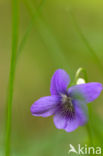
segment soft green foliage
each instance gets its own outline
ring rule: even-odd
[[[57,130],[50,118],[47,119],[32,117],[30,111],[31,104],[39,97],[47,95],[49,91],[50,79],[54,71],[58,68],[63,68],[69,72],[72,80],[73,80],[77,68],[82,67],[87,69],[89,81],[97,81],[103,83],[103,64],[102,66],[103,58],[103,48],[102,44],[103,38],[103,22],[102,18],[103,14],[103,1],[89,1],[83,0],[73,1],[61,0],[49,1],[45,0],[41,1],[25,0],[12,0],[12,3],[4,0],[0,2],[1,13],[0,38],[2,45],[0,55],[0,70],[1,68],[0,86],[1,96],[0,94],[1,112],[1,124],[0,155],[11,156],[35,156],[33,155],[42,156],[68,156],[68,150],[70,142],[76,147],[78,143],[82,145],[86,144],[90,145],[92,142],[94,146],[102,146],[103,140],[103,116],[102,112],[103,108],[103,100],[102,96],[95,102],[91,105],[89,103],[89,122],[87,128],[82,127],[71,133],[67,133],[62,130]],[[5,108],[3,108],[5,102],[8,77],[9,73],[9,82],[7,104]],[[6,123],[6,136],[5,135],[3,127],[2,121]],[[9,14],[12,5],[12,21],[13,25],[11,31],[11,14]],[[12,34],[12,49],[10,48],[10,44],[11,32]],[[5,110],[7,106],[6,115],[6,122],[4,121]],[[3,143],[6,137],[6,150]],[[87,80],[85,70],[83,76]],[[14,88],[14,77],[15,79],[15,91]],[[69,154],[72,156],[76,154]],[[9,67],[9,62],[10,64],[10,70]],[[91,143],[90,137],[92,141]]]
[[[41,19],[39,14],[36,15],[38,15],[37,18],[37,28],[40,34],[41,38],[48,49],[48,52],[52,58],[54,62],[58,69],[60,67],[68,69],[68,66],[67,61],[64,55],[63,54],[62,50],[55,36],[50,28],[51,27],[47,24]],[[34,21],[35,13],[34,11],[35,9],[33,5],[30,1],[26,0],[23,2],[25,3],[28,10],[30,14]],[[46,1],[45,2],[46,4]]]
[[[96,63],[98,67],[101,72],[101,73],[103,77],[103,66],[98,56],[94,50],[91,45],[86,38],[81,29],[77,23],[75,18],[73,14],[73,13],[70,12],[70,15],[74,25],[76,29],[76,30],[80,36],[86,47],[87,47],[93,58],[95,63]]]

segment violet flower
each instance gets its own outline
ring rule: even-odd
[[[54,115],[54,122],[55,126],[59,129],[63,129],[68,132],[74,131],[76,129],[80,126],[83,126],[88,120],[88,109],[86,104],[91,102],[95,100],[100,94],[102,90],[102,84],[100,83],[95,82],[83,84],[76,85],[71,87],[68,90],[67,88],[70,82],[70,80],[69,76],[64,70],[60,69],[54,73],[54,74],[51,80],[51,85],[50,89],[51,93],[51,96],[49,96],[43,97],[36,101],[31,107],[31,111],[33,116],[38,116],[47,117],[53,115]]]

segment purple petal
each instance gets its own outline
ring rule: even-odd
[[[69,76],[64,70],[60,69],[56,71],[53,76],[51,80],[51,86],[50,90],[52,95],[58,95],[62,93],[66,93],[67,86],[68,86],[70,81]]]
[[[87,103],[82,102],[84,101],[79,101],[75,100],[73,102],[75,109],[76,117],[78,121],[79,126],[83,126],[88,120],[88,115],[89,117],[88,112],[88,108],[86,104]]]
[[[32,115],[37,116],[47,117],[53,115],[56,109],[57,104],[60,102],[60,97],[58,96],[54,96],[56,95],[52,96],[43,97],[36,101],[31,107],[31,111]]]
[[[56,127],[56,128],[60,129],[64,129],[66,125],[66,121],[65,116],[64,116],[59,113],[57,113],[56,115],[55,113],[54,119],[54,123]]]
[[[56,127],[56,128],[61,129],[63,129],[68,132],[74,131],[79,125],[79,123],[77,119],[77,118],[70,120],[69,118],[65,118],[67,117],[62,115],[62,114],[59,113],[55,115],[54,118],[54,123]]]
[[[83,97],[86,102],[87,103],[91,102],[97,98],[100,94],[103,88],[101,83],[91,82],[93,83],[79,84],[81,85],[72,86],[71,89],[70,87],[68,91],[71,96],[78,99],[78,97],[79,99],[81,95],[82,99]],[[79,93],[79,97],[78,95]]]
[[[75,114],[74,118],[70,119],[70,118],[66,116],[66,113],[65,116],[59,112],[56,114],[55,113],[54,119],[54,123],[56,127],[56,128],[61,129],[63,129],[68,132],[71,132],[75,130],[80,126],[83,126],[88,120],[88,116],[87,118],[88,114],[88,110],[86,104],[78,102],[79,101],[73,101],[73,103],[75,110]]]
[[[88,110],[86,105],[85,104],[81,104],[76,101],[75,102],[75,116],[72,120],[68,120],[67,123],[67,127],[66,125],[65,129],[67,132],[71,132],[75,130],[80,126],[82,126],[86,124],[88,120],[87,113],[88,115]]]
[[[79,123],[77,119],[78,118],[73,118],[75,119],[69,120],[67,121],[67,125],[65,129],[66,132],[71,132],[75,130],[79,127]]]

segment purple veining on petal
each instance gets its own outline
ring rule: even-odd
[[[70,81],[69,76],[64,70],[60,69],[54,73],[54,74],[51,81],[51,85],[50,89],[51,93],[52,96],[43,97],[36,101],[31,107],[31,109],[32,115],[37,116],[47,117],[53,115],[54,115],[54,122],[55,126],[59,129],[63,129],[68,132],[71,132],[78,128],[79,126],[83,126],[88,120],[88,109],[86,103],[88,103],[96,99],[100,94],[103,88],[101,83],[92,82],[92,83],[81,84],[79,85],[73,86],[67,90],[67,87]]]
[[[74,106],[72,102],[71,98],[66,95],[62,95],[62,97],[61,102],[57,105],[57,109],[59,113],[67,118],[71,119],[70,120],[74,118],[75,114],[75,111]]]
[[[83,126],[88,120],[88,110],[86,104],[82,103],[79,102],[75,100],[74,102],[73,100],[73,105],[75,109],[75,112],[72,117],[70,116],[69,112],[63,112],[62,108],[58,107],[58,111],[55,115],[54,118],[54,122],[55,126],[59,129],[65,129],[65,131],[69,132],[73,131],[79,126]]]
[[[70,119],[59,112],[60,113],[57,113],[54,117],[54,123],[56,127],[56,128],[61,129],[63,129],[68,132],[74,131],[79,125],[79,122],[76,117],[70,120]]]
[[[72,119],[74,120],[67,120],[67,124],[65,128],[66,133],[67,132],[71,132],[77,129],[79,125],[78,119],[76,118]]]

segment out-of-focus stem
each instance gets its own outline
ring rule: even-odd
[[[39,14],[36,15],[38,15],[37,22],[36,24],[38,25],[37,29],[39,30],[39,33],[41,37],[41,39],[44,44],[49,49],[48,52],[52,58],[54,63],[55,63],[56,68],[63,68],[67,69],[68,72],[68,62],[65,56],[62,51],[62,49],[57,40],[54,33],[53,32],[50,26],[46,21],[41,18]],[[28,12],[32,18],[33,20],[34,16],[35,12],[34,13],[35,8],[36,7],[34,7],[32,2],[28,0],[23,0],[26,7],[28,11]],[[70,74],[70,71],[69,72]]]
[[[9,78],[8,93],[7,98],[6,113],[6,135],[5,150],[5,156],[10,156],[10,146],[11,130],[12,114],[12,105],[13,97],[14,81],[15,74],[16,60],[17,49],[18,41],[18,0],[12,0],[12,49],[11,60],[10,69]]]
[[[38,14],[40,14],[44,5],[46,0],[42,0],[40,3],[40,4],[34,14],[29,24],[23,37],[18,48],[17,59],[17,61],[22,52],[27,40],[30,33],[33,27],[33,25],[38,16]],[[26,3],[26,1],[24,0],[23,1]]]
[[[87,84],[88,81],[87,72],[84,68],[79,68],[76,73],[75,76],[74,83],[72,84],[76,84],[77,80],[81,77],[81,74],[83,74],[83,78]],[[89,121],[86,125],[86,129],[88,134],[89,142],[89,144],[93,145],[93,140],[92,131],[91,127],[93,126],[91,126],[92,124],[92,122],[90,126],[90,122]],[[88,106],[89,114],[89,120],[91,121],[92,113],[92,109],[91,105]]]
[[[89,123],[87,123],[86,128],[88,134],[89,144],[92,145],[93,145],[93,139],[92,135],[91,128]]]
[[[86,79],[88,79],[87,76],[87,71],[83,68],[79,68],[76,73],[74,83],[76,83],[78,79],[79,77],[80,79],[80,74],[82,73],[84,77],[86,84],[88,80]]]

